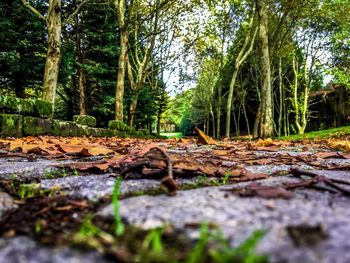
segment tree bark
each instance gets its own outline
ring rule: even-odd
[[[118,63],[118,68],[116,88],[115,109],[115,120],[119,121],[123,121],[123,103],[125,83],[125,76],[126,72],[127,60],[128,41],[129,41],[126,22],[125,23],[125,18],[126,0],[115,0],[114,4],[117,10],[117,18],[119,27],[120,41],[120,53]]]
[[[130,127],[134,125],[134,121],[136,109],[137,107],[138,97],[138,93],[137,93],[133,95],[132,96],[130,104],[128,119],[128,124]]]
[[[259,137],[264,138],[272,136],[273,131],[272,108],[272,103],[271,80],[271,73],[269,53],[268,38],[268,19],[266,7],[265,0],[257,0],[257,6],[259,17],[259,34],[260,50],[261,78],[261,119],[259,129]]]
[[[221,113],[222,97],[222,88],[221,83],[218,87],[218,96],[217,107],[217,111],[216,128],[216,137],[219,138],[220,138],[221,134],[221,128],[220,130],[221,120]]]
[[[81,38],[82,34],[81,29],[79,23],[79,19],[78,15],[76,15],[74,21],[75,19],[76,35],[76,45],[77,51],[78,71],[78,75],[79,81],[78,79],[79,99],[79,114],[81,115],[85,115],[87,114],[86,105],[86,74],[85,70],[83,66],[84,60],[84,51],[82,45],[82,40]]]
[[[282,131],[282,127],[283,111],[283,100],[282,91],[283,87],[282,72],[282,59],[283,58],[279,57],[279,65],[278,69],[279,83],[279,108],[278,125],[278,136],[281,136]]]
[[[232,105],[232,101],[234,88],[237,76],[241,65],[252,51],[255,38],[257,32],[257,28],[254,32],[252,36],[250,31],[253,25],[254,17],[255,13],[255,9],[254,8],[250,19],[249,26],[249,30],[245,38],[244,44],[243,45],[239,53],[236,58],[234,67],[234,71],[233,71],[230,84],[226,108],[226,120],[225,133],[225,137],[229,138],[230,136],[231,115]],[[248,47],[249,42],[250,42],[250,46]]]
[[[47,16],[46,21],[48,32],[48,46],[45,65],[43,85],[43,91],[42,98],[52,103],[54,108],[55,99],[57,83],[58,79],[59,67],[61,59],[61,31],[62,27],[61,14],[61,0],[49,0],[49,4]]]

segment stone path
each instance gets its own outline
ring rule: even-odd
[[[257,197],[241,197],[225,190],[246,186],[248,183],[201,188],[183,191],[178,191],[176,196],[171,197],[163,194],[157,195],[141,195],[145,193],[159,190],[159,181],[155,180],[137,179],[139,180],[123,180],[121,188],[121,196],[136,195],[142,196],[129,197],[120,201],[121,215],[125,222],[142,228],[149,229],[166,224],[170,224],[180,231],[185,233],[190,240],[198,238],[198,228],[192,227],[203,222],[209,222],[217,226],[230,241],[232,246],[236,246],[249,237],[254,230],[261,229],[266,230],[267,234],[260,243],[257,249],[258,253],[268,254],[270,262],[304,262],[332,262],[337,263],[350,262],[350,199],[343,195],[309,189],[294,190],[294,197],[290,199],[265,199]],[[49,179],[47,173],[55,169],[51,165],[55,162],[46,160],[38,160],[31,162],[24,159],[16,158],[8,159],[0,157],[0,180],[20,179],[26,182],[33,181],[39,181],[42,189],[59,188],[62,193],[71,196],[83,197],[95,202],[101,198],[111,195],[115,180],[115,174],[111,173],[61,177]],[[97,252],[76,250],[71,248],[51,248],[45,247],[23,236],[9,238],[0,238],[0,262],[108,262],[105,258]],[[6,193],[0,191],[0,220],[7,211],[15,210],[17,206],[11,196]],[[247,167],[250,171],[271,173],[277,170],[287,170],[292,166],[286,165],[261,165]],[[282,183],[299,181],[293,176],[281,176],[258,181],[265,185],[278,185]],[[331,171],[321,170],[317,172],[327,177],[346,180],[350,182],[350,171]],[[110,204],[96,212],[109,220],[113,218],[113,209]],[[324,163],[350,164],[350,160],[328,159]],[[196,179],[178,179],[178,183],[182,185],[194,184]],[[291,148],[283,151],[296,155],[301,154]],[[277,153],[260,152],[256,154],[273,155]],[[296,167],[313,168],[302,163]],[[199,150],[193,147],[193,151]]]

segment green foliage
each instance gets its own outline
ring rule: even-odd
[[[115,185],[113,191],[112,201],[114,214],[115,224],[115,229],[114,233],[117,237],[122,235],[124,233],[125,229],[125,227],[122,221],[120,213],[119,199],[120,185],[121,187],[122,178],[120,177],[119,176],[116,180]]]
[[[159,254],[163,252],[163,248],[162,239],[163,229],[161,228],[155,228],[150,231],[145,238],[142,244],[142,247],[143,251],[146,251],[155,255]]]
[[[196,244],[189,256],[187,262],[190,263],[198,263],[202,262],[203,258],[203,254],[204,256],[208,245],[209,237],[210,237],[209,232],[208,225],[205,223],[203,223],[200,228],[200,235],[199,239]]]
[[[10,96],[0,96],[0,110],[4,112],[11,113],[16,113],[21,114],[27,116],[47,117],[51,117],[52,115],[52,103],[49,102],[44,100],[38,99],[21,99],[16,97]]]
[[[1,50],[0,55],[0,93],[8,95],[15,95],[22,98],[28,95],[38,96],[41,91],[41,84],[45,60],[46,50],[46,25],[30,12],[20,1],[5,0],[0,3],[1,16],[0,14],[0,26],[1,30],[0,35]],[[45,10],[45,1],[37,1],[37,9],[41,11]]]
[[[252,263],[267,263],[268,261],[266,256],[261,255],[257,255],[255,252],[256,247],[260,241],[265,235],[265,231],[258,230],[253,232],[251,236],[236,248],[232,248],[230,244],[229,240],[225,239],[220,231],[210,231],[207,223],[202,223],[200,229],[200,235],[198,240],[195,246],[192,251],[189,255],[187,261],[189,263],[196,263],[203,262],[206,255],[210,260],[210,262],[221,263],[227,262]]]
[[[265,235],[265,231],[257,230],[252,233],[250,237],[236,248],[232,248],[228,241],[221,238],[217,237],[218,240],[221,240],[220,245],[218,249],[214,248],[209,252],[215,263],[235,262],[250,263],[267,263],[268,261],[267,257],[263,255],[258,255],[255,253],[255,249],[259,242]]]
[[[40,184],[32,183],[28,184],[20,184],[16,190],[17,195],[22,199],[33,198],[31,197],[47,195],[48,196],[53,196],[56,192],[60,190],[59,187],[54,187],[50,189],[41,189],[41,188]]]

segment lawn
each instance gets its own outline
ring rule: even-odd
[[[315,131],[306,133],[302,135],[297,134],[288,136],[289,137],[279,137],[279,139],[288,140],[294,140],[313,139],[323,139],[338,138],[345,135],[350,135],[350,126],[344,126],[342,127],[334,128],[325,130]]]
[[[161,136],[164,136],[169,139],[170,138],[181,138],[183,136],[181,132],[177,132],[173,133],[175,132],[171,133],[167,132],[165,133],[160,133]]]

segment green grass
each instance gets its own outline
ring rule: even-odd
[[[297,134],[288,136],[279,137],[279,139],[286,140],[297,140],[312,139],[310,140],[317,139],[321,139],[338,138],[345,135],[350,135],[350,126],[342,126],[344,127],[340,127],[331,129],[316,131],[306,133],[302,135]]]
[[[171,133],[165,132],[167,133],[160,133],[161,136],[164,136],[169,139],[170,138],[181,138],[183,136],[181,132],[177,132]]]

